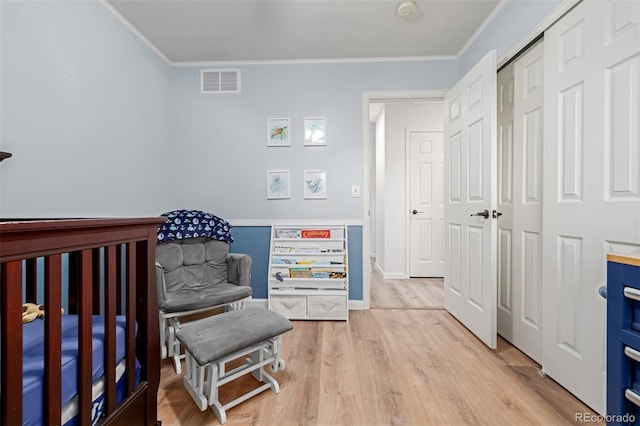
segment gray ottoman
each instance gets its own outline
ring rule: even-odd
[[[209,405],[221,424],[226,423],[226,410],[267,389],[271,389],[277,394],[279,390],[279,383],[263,369],[268,363],[273,373],[285,369],[285,362],[280,357],[281,335],[293,328],[291,322],[281,315],[263,308],[251,307],[244,309],[232,311],[182,325],[176,332],[176,337],[182,344],[185,349],[186,372],[183,380],[185,387],[202,412]],[[264,384],[224,405],[218,400],[218,391],[219,387],[248,373],[252,374],[255,379]],[[230,371],[225,371],[225,363],[249,355],[244,364]]]

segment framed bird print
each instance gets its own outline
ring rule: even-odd
[[[290,131],[289,118],[267,118],[267,146],[290,146]]]
[[[326,176],[326,171],[304,171],[304,191],[303,191],[305,199],[327,199]]]

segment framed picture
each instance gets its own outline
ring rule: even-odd
[[[326,178],[326,171],[304,171],[304,199],[327,199]]]
[[[267,118],[267,146],[290,146],[290,131],[289,118]]]
[[[290,198],[290,187],[289,170],[275,170],[273,171],[267,171],[267,199],[286,199]]]
[[[303,122],[304,136],[304,146],[321,146],[326,145],[326,118],[322,117],[305,117]]]

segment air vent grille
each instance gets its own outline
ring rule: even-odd
[[[208,69],[206,70],[201,70],[201,89],[202,93],[240,93],[240,69]]]

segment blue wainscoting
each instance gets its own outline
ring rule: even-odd
[[[249,254],[253,258],[252,277],[253,298],[260,299],[267,299],[267,284],[270,238],[271,230],[270,226],[235,226],[231,229],[234,240],[229,249],[233,252]],[[362,253],[362,225],[348,225],[348,252],[349,300],[363,301],[363,276]],[[31,302],[40,304],[44,303],[44,259],[40,257],[37,261],[37,300]],[[62,307],[68,312],[67,300],[68,286],[68,254],[63,254],[62,259]],[[100,291],[103,291],[104,265],[102,261],[100,266],[101,274]],[[25,300],[24,286],[23,282],[23,300]],[[126,256],[125,249],[122,256]],[[26,271],[23,270],[23,278]]]
[[[253,299],[267,299],[267,286],[269,251],[271,230],[271,226],[235,226],[231,231],[234,241],[229,248],[231,252],[250,254],[253,260],[252,277]],[[363,301],[363,276],[362,253],[362,225],[349,225],[348,232],[349,294],[349,300]]]

